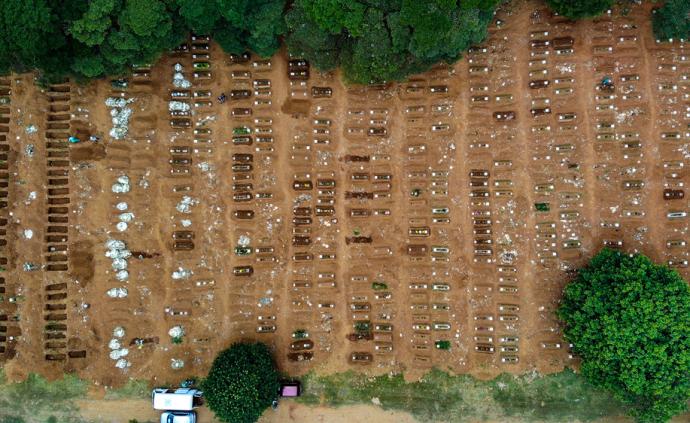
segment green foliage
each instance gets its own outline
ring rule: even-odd
[[[585,268],[581,269],[577,278],[566,287],[558,315],[565,323],[565,337],[574,344],[574,350],[583,360],[581,371],[590,382],[597,386],[608,389],[618,398],[632,407],[631,414],[641,422],[663,422],[686,409],[690,393],[690,290],[687,284],[675,271],[655,264],[643,255],[628,256],[620,252],[605,249],[595,256]]]
[[[247,4],[252,6],[246,8],[246,16],[243,20],[245,24],[243,29],[251,34],[247,41],[247,48],[264,57],[269,57],[280,48],[279,36],[285,33],[286,29],[285,23],[283,18],[284,0],[268,0],[263,2],[252,1]]]
[[[287,44],[290,52],[306,58],[320,70],[329,70],[341,65],[346,80],[357,83],[364,83],[400,80],[411,74],[425,70],[438,62],[453,62],[470,46],[484,40],[498,0],[470,1],[457,2],[445,0],[418,1],[414,0],[371,1],[359,0],[296,0],[285,18],[288,29]]]
[[[118,19],[121,28],[126,28],[131,31],[134,35],[141,37],[160,37],[165,35],[171,31],[172,21],[168,11],[164,3],[159,0],[126,0],[124,8],[120,14]]]
[[[264,58],[278,51],[283,35],[290,52],[307,59],[319,70],[331,70],[341,66],[346,81],[357,83],[381,82],[404,79],[411,74],[423,71],[440,62],[453,63],[470,46],[484,40],[495,9],[501,0],[293,0],[2,0],[0,4],[0,72],[38,70],[40,81],[51,82],[69,76],[79,80],[122,75],[128,72],[133,63],[152,63],[163,53],[181,43],[190,31],[212,36],[227,53],[240,53],[250,50]],[[657,38],[690,38],[690,3],[686,0],[669,0],[654,15],[654,31]],[[612,6],[614,0],[546,0],[553,9],[570,18],[593,17]]]
[[[279,389],[278,374],[267,346],[261,343],[236,343],[219,354],[214,361],[207,377],[202,384],[207,404],[221,421],[237,423],[254,423],[276,397]]]
[[[383,409],[409,412],[419,421],[442,421],[455,422],[500,421],[551,422],[555,423],[592,421],[604,417],[615,417],[624,412],[620,404],[606,392],[595,388],[586,382],[584,378],[570,371],[544,376],[533,373],[517,376],[504,374],[493,380],[481,381],[467,375],[454,376],[434,368],[417,382],[406,383],[402,374],[371,377],[360,373],[350,372],[319,376],[311,373],[302,378],[303,395],[297,401],[312,405],[337,406],[359,404],[371,404],[373,398],[377,398]]]
[[[115,0],[94,0],[89,3],[88,8],[82,17],[74,21],[70,24],[69,31],[72,36],[77,40],[90,47],[96,46],[103,43],[109,29],[113,24],[111,16],[115,11],[115,9],[119,2]]]
[[[188,27],[199,33],[206,34],[210,34],[214,29],[220,17],[218,10],[218,2],[206,0],[175,0],[179,7],[179,13]]]
[[[690,38],[690,1],[686,0],[667,0],[661,8],[654,11],[652,19],[654,34],[657,39],[666,40],[673,38],[678,39],[682,38],[686,40]]]
[[[117,74],[126,71],[129,64],[138,59],[153,59],[164,50],[175,45],[184,34],[174,35],[172,29],[171,10],[167,9],[164,3],[157,0],[96,0],[89,2],[82,0],[61,1],[55,0],[7,0],[0,3],[0,71],[37,69],[42,71],[42,79],[56,80],[68,75],[84,78],[100,77],[106,74]]]
[[[193,32],[212,35],[225,51],[231,53],[240,53],[250,50],[264,57],[272,56],[280,47],[279,38],[285,31],[285,24],[283,18],[283,11],[285,7],[285,0],[180,0],[175,0],[179,7],[179,13],[186,24]]]
[[[66,70],[67,66],[55,58],[63,53],[66,43],[65,38],[58,25],[57,18],[48,0],[5,0],[0,3],[0,71],[7,71],[11,69],[23,71],[35,68],[51,68],[58,72]]]
[[[120,24],[111,28],[103,43],[97,49],[102,57],[107,74],[118,74],[124,72],[132,63],[143,62],[150,62],[156,59],[162,51],[172,48],[181,41],[181,35],[173,34],[173,11],[167,8],[164,2],[157,0],[125,0],[119,14],[113,18]]]
[[[388,287],[386,283],[382,282],[372,282],[372,289],[375,290],[384,290],[388,289]]]
[[[280,47],[279,38],[286,30],[283,15],[286,0],[63,0],[2,0],[0,4],[0,73],[37,69],[42,72],[41,78],[48,81],[61,79],[66,76],[87,79],[126,73],[133,63],[152,63],[164,52],[181,43],[190,31],[212,35],[226,51],[236,53],[251,50],[262,56],[270,56]]]
[[[615,0],[546,0],[547,4],[557,13],[571,19],[579,19],[590,18],[599,15],[613,6]]]
[[[340,49],[339,45],[341,37],[336,34],[332,34],[328,29],[324,29],[308,19],[307,12],[300,1],[294,3],[290,11],[286,14],[285,19],[289,33],[286,39],[289,50],[294,53],[309,59],[312,65],[319,69],[326,70],[334,69],[339,65],[340,53]]]
[[[65,22],[66,34],[72,37],[69,41],[73,48],[70,56],[62,58],[67,61],[71,60],[69,74],[79,78],[92,78],[125,73],[133,63],[154,61],[164,51],[170,49],[181,42],[184,35],[173,30],[173,25],[176,19],[175,10],[169,7],[166,2],[158,0],[93,0],[71,21]]]

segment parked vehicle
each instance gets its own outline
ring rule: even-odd
[[[197,423],[196,413],[193,411],[182,412],[178,411],[166,411],[161,414],[160,423]]]
[[[155,410],[178,411],[190,411],[197,408],[203,404],[203,392],[197,389],[189,388],[168,389],[166,388],[154,388],[151,393],[152,399],[152,405]]]

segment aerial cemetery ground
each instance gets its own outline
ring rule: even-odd
[[[120,385],[130,377],[164,383],[207,372],[216,354],[235,340],[259,340],[272,346],[280,369],[296,376],[311,370],[330,372],[354,369],[373,374],[403,371],[412,377],[435,367],[486,378],[505,372],[555,372],[575,363],[554,312],[563,288],[574,271],[604,246],[642,252],[688,276],[688,207],[684,195],[690,139],[690,44],[655,42],[646,5],[575,23],[554,15],[541,4],[526,2],[500,11],[485,43],[471,49],[457,65],[440,65],[403,83],[346,87],[337,73],[320,73],[300,57],[289,57],[284,50],[269,59],[224,53],[214,41],[198,35],[154,64],[139,64],[125,80],[100,80],[83,86],[71,81],[40,88],[29,73],[0,78],[1,231],[0,346],[6,374],[18,378],[32,371],[55,377],[69,370],[104,385]]]

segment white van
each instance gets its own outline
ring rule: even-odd
[[[203,405],[203,392],[197,389],[183,388],[176,389],[156,388],[152,390],[152,402],[154,410],[173,411],[190,411]]]
[[[166,411],[161,414],[160,423],[197,423],[196,415],[195,411]]]

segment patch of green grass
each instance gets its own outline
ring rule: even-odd
[[[11,383],[6,380],[4,373],[0,370],[0,423],[56,422],[65,423],[81,423],[82,421],[78,414],[78,409],[74,401],[85,396],[88,388],[88,383],[72,375],[65,375],[62,379],[51,382],[42,377],[31,373],[26,380],[18,383]]]
[[[537,420],[553,422],[568,421],[591,421],[602,417],[623,415],[625,411],[625,407],[606,392],[593,387],[581,376],[569,370],[560,373],[546,376],[531,374],[516,376],[504,374],[491,381],[493,398],[502,408],[506,416],[517,416],[533,421]]]
[[[373,399],[377,399],[382,408],[407,411],[422,421],[432,420],[465,421],[467,416],[480,417],[491,417],[490,409],[486,404],[491,402],[491,396],[487,395],[488,400],[472,401],[473,394],[477,395],[476,380],[468,376],[451,376],[439,370],[432,370],[421,381],[406,384],[402,375],[370,377],[352,372],[343,373],[327,376],[316,376],[311,374],[303,379],[304,393],[299,400],[308,404],[323,404],[331,406],[337,406],[361,403],[371,404]]]
[[[406,383],[402,375],[370,377],[351,372],[320,376],[311,373],[302,379],[304,395],[297,400],[308,405],[342,406],[361,403],[370,404],[375,400],[383,408],[409,412],[419,421],[447,421],[460,422],[490,420],[503,421],[509,418],[515,420],[553,422],[591,421],[598,418],[625,414],[623,406],[606,393],[589,386],[584,379],[571,371],[545,376],[534,373],[518,376],[504,374],[491,381],[481,381],[467,375],[453,376],[435,368],[417,382]]]
[[[302,378],[303,394],[297,401],[307,405],[337,406],[378,403],[384,409],[409,412],[420,421],[433,421],[470,422],[491,420],[495,421],[554,422],[585,422],[603,418],[624,415],[625,408],[608,394],[591,386],[580,376],[569,370],[556,374],[545,376],[533,373],[516,376],[504,374],[491,381],[481,381],[467,375],[454,376],[434,368],[417,382],[406,383],[401,374],[370,377],[352,371],[322,376],[311,373]],[[8,383],[0,369],[0,423],[82,423],[75,401],[86,396],[88,382],[67,374],[63,379],[51,382],[33,373],[24,382]],[[148,398],[150,390],[147,381],[130,379],[122,388],[107,391],[105,400]]]
[[[145,380],[129,379],[125,385],[120,388],[115,389],[111,389],[106,392],[105,399],[107,400],[130,399],[145,399],[151,396],[151,389],[149,388],[148,381]]]

